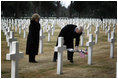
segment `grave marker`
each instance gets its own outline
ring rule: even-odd
[[[82,32],[81,39],[81,46],[85,45],[84,44],[84,32]]]
[[[48,42],[51,41],[51,28],[52,27],[48,26]]]
[[[9,46],[9,41],[8,41],[10,34],[10,27],[7,27],[6,36],[7,46]]]
[[[113,58],[114,56],[114,48],[115,36],[115,32],[111,32],[111,37],[109,41],[111,43],[110,50],[110,58]]]
[[[96,45],[98,42],[98,36],[99,34],[98,27],[96,27],[96,31],[95,32],[96,36],[95,41]]]
[[[62,74],[63,72],[62,73],[63,69],[62,70],[63,66],[63,51],[66,50],[66,46],[63,45],[64,42],[63,37],[58,37],[58,47],[57,45],[54,49],[54,51],[58,52],[58,56],[57,65],[57,74]]]
[[[9,45],[10,45],[9,48],[9,52],[12,52],[12,42],[14,41],[18,41],[16,40],[18,39],[14,38],[14,33],[15,32],[11,31],[10,32]]]
[[[19,34],[21,34],[21,24],[19,22]]]
[[[23,38],[26,38],[26,28],[24,23],[24,29],[23,27],[24,33]]]
[[[43,35],[43,30],[41,28],[40,33],[40,54],[44,53],[43,52],[43,39],[46,37],[44,36]]]
[[[10,53],[6,55],[6,60],[12,60],[11,67],[11,78],[17,78],[18,76],[18,63],[19,59],[23,58],[24,56],[25,55],[21,52],[19,52],[19,45],[18,41],[14,41],[12,44],[12,52],[10,52]]]
[[[92,55],[93,49],[93,45],[95,45],[95,42],[93,42],[93,35],[91,33],[89,36],[89,40],[86,44],[87,47],[88,45],[88,64],[91,65],[92,63]]]
[[[108,29],[108,42],[110,39],[110,26]]]

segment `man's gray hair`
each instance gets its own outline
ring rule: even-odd
[[[83,27],[81,26],[77,26],[78,29],[83,31]]]

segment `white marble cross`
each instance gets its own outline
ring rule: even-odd
[[[12,30],[14,30],[14,20],[12,18]]]
[[[107,35],[107,32],[108,28],[106,24],[105,29],[105,35]]]
[[[24,57],[24,53],[20,52],[19,51],[19,45],[18,41],[14,41],[13,43],[12,41],[12,52],[10,52],[10,53],[6,55],[6,60],[11,60],[12,61],[11,66],[11,78],[17,78],[18,76],[18,63],[19,59],[23,58]]]
[[[91,31],[92,24],[90,20],[89,29],[90,33]]]
[[[43,30],[41,28],[40,31],[40,54],[44,53],[43,52],[43,40],[45,37],[43,34]]]
[[[105,29],[104,24],[104,20],[102,23],[103,31]]]
[[[5,24],[3,28],[4,35],[6,35],[7,26],[6,28]]]
[[[110,58],[113,58],[114,56],[114,48],[115,36],[115,32],[111,32],[111,37],[109,41],[111,43],[110,50]]]
[[[110,26],[108,29],[108,42],[110,39]]]
[[[96,31],[95,32],[96,36],[95,41],[96,45],[98,42],[98,38],[99,32],[98,27],[96,27]]]
[[[15,19],[15,32],[17,32],[17,27],[18,23],[17,25],[17,19]]]
[[[52,27],[48,26],[48,42],[51,41],[51,28]]]
[[[95,42],[93,42],[93,35],[91,34],[89,34],[89,40],[86,44],[87,47],[88,45],[88,64],[91,65],[92,63],[92,55],[93,49],[93,45],[95,45]]]
[[[62,70],[63,66],[63,51],[66,50],[66,46],[63,45],[64,41],[63,37],[58,37],[58,47],[57,45],[54,49],[54,51],[58,52],[58,56],[57,65],[57,74],[62,74],[63,72],[62,73],[63,69]]]
[[[26,38],[26,28],[24,23],[24,29],[23,27],[24,33],[23,38]]]
[[[19,34],[21,34],[21,30],[22,28],[20,22],[19,24]]]
[[[53,22],[52,26],[51,30],[52,28],[52,37],[54,35],[55,25],[55,23]]]
[[[82,32],[81,39],[81,46],[85,45],[84,44],[84,32]]]
[[[89,36],[90,29],[90,25],[88,25],[87,30],[87,36]]]
[[[17,41],[16,37],[15,39],[14,36],[14,32],[12,31],[10,31],[10,36],[8,42],[9,40],[9,46],[10,44],[9,48],[9,52],[12,52],[12,43],[13,41]]]
[[[115,32],[115,23],[113,26],[113,32]]]
[[[6,37],[7,45],[8,47],[9,45],[9,41],[8,41],[10,34],[10,27],[7,27]]]

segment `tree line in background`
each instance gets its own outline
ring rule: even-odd
[[[69,8],[64,8],[66,7],[62,6],[60,1],[1,1],[1,16],[4,17],[13,17],[17,18],[24,17],[32,17],[30,16],[34,13],[38,13],[42,16],[41,17],[67,17],[74,18],[72,17],[88,18],[117,18],[117,1],[71,1],[71,4],[67,7]]]

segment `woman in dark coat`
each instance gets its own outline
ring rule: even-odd
[[[40,16],[39,15],[35,13],[35,14],[32,15],[32,17],[29,28],[29,33],[27,39],[26,50],[26,54],[29,55],[29,62],[33,63],[37,63],[35,60],[35,56],[38,55],[39,41],[40,25],[39,22]]]

